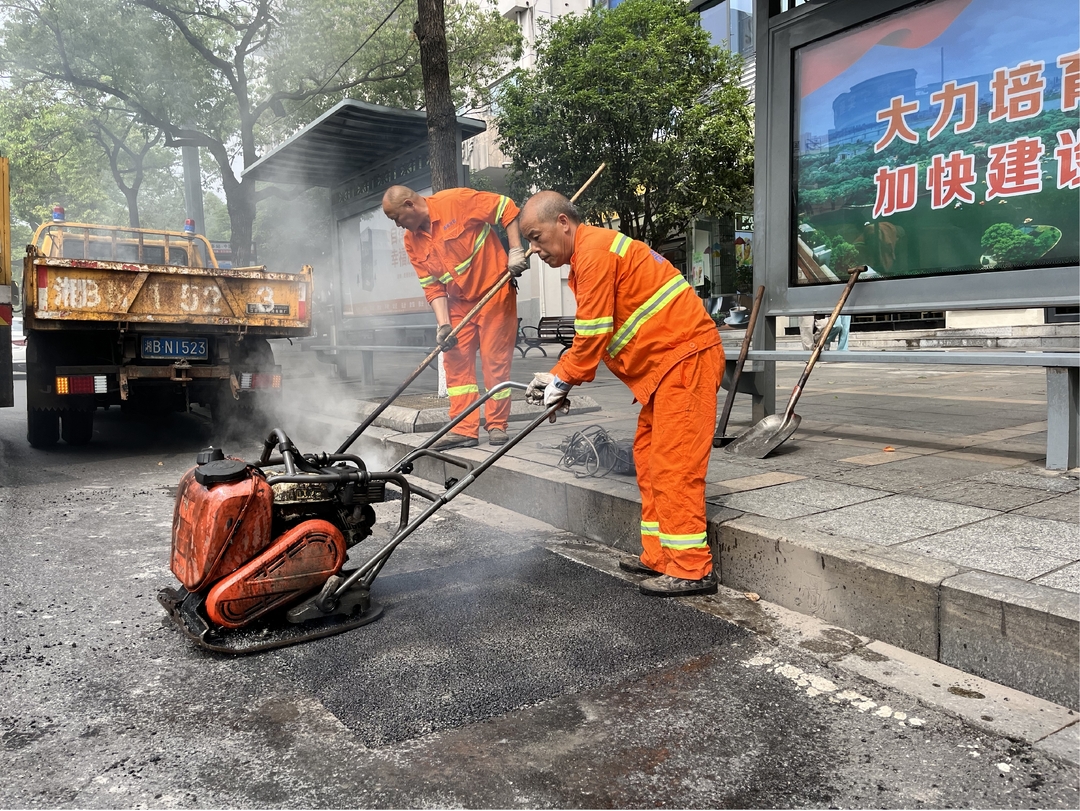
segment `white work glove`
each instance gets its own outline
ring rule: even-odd
[[[559,379],[556,375],[549,373],[536,373],[526,392],[526,401],[533,405],[541,405],[545,407],[549,407],[565,400],[567,393],[572,386]]]
[[[452,324],[446,324],[438,327],[436,336],[438,347],[444,351],[451,349],[457,344],[457,340],[456,336],[451,338],[450,335],[453,329]]]
[[[516,278],[520,277],[529,266],[528,260],[523,249],[515,247],[510,249],[508,256],[508,271]]]
[[[544,407],[550,407],[566,400],[567,394],[571,388],[570,384],[563,381],[556,375],[552,375],[552,379],[545,388],[544,393]]]
[[[546,387],[554,380],[554,375],[549,373],[536,373],[533,379],[528,386],[525,394],[526,402],[532,405],[542,406],[544,402],[544,394]]]

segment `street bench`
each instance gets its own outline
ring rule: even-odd
[[[522,325],[519,329],[515,348],[520,352],[523,359],[532,348],[539,349],[546,358],[545,344],[561,344],[560,357],[563,352],[572,345],[575,333],[573,317],[558,317],[542,317],[536,326]]]
[[[1045,367],[1047,372],[1047,443],[1046,468],[1053,470],[1071,469],[1080,464],[1080,380],[1080,352],[1072,350],[1023,351],[879,350],[875,351],[826,351],[821,353],[820,361],[832,363],[890,363]],[[751,350],[746,357],[751,361],[781,361],[806,362],[812,353],[804,350]]]

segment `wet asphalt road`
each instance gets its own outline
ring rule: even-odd
[[[94,445],[40,452],[26,446],[23,411],[0,410],[0,523],[3,554],[0,645],[0,807],[701,807],[1078,807],[1077,773],[1023,744],[982,733],[897,693],[830,669],[805,652],[783,647],[680,602],[648,600],[627,583],[556,554],[580,541],[543,524],[461,497],[402,545],[374,586],[386,614],[371,626],[302,646],[239,659],[198,652],[165,621],[155,593],[174,581],[167,567],[173,487],[197,450],[215,440],[204,419],[181,415],[159,423],[125,420],[115,409],[99,415]],[[395,516],[392,503],[379,509],[384,531]],[[876,701],[875,710],[859,711],[859,698]],[[251,443],[226,449],[254,456]]]

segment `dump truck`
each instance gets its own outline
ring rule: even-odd
[[[194,403],[208,408],[215,422],[248,421],[281,397],[281,372],[267,339],[309,337],[312,268],[305,265],[297,274],[268,272],[265,267],[220,268],[210,244],[188,221],[183,232],[66,222],[61,207],[55,207],[52,221],[39,226],[24,259],[23,298],[27,361],[27,438],[32,447],[45,448],[62,440],[79,446],[92,440],[95,410],[112,406],[148,415],[188,410]]]

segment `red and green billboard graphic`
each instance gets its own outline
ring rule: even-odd
[[[797,49],[795,57],[796,284],[845,281],[849,268],[865,264],[883,278],[1077,265],[1080,257],[1080,7],[1075,0],[938,0],[906,9]]]

